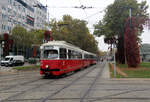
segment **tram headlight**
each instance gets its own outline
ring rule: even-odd
[[[47,69],[50,67],[47,65],[44,67]]]

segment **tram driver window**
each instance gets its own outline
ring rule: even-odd
[[[67,57],[67,50],[64,48],[60,48],[60,58],[62,59],[66,59]]]
[[[58,58],[58,51],[56,50],[45,50],[44,53],[44,58],[46,58],[53,59]]]

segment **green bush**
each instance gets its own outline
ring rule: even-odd
[[[28,61],[29,64],[36,64],[37,62],[38,61],[34,58],[29,58]]]

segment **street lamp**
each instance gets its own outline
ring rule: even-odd
[[[115,51],[116,45],[118,42],[117,43],[118,39],[118,36],[112,36],[114,37],[105,38],[104,41],[105,43],[110,44],[111,44],[111,49],[113,44],[113,49],[114,47],[113,52],[113,57],[114,63],[113,61],[114,67],[114,77],[116,77],[116,62]]]
[[[0,46],[1,44],[0,51],[0,61],[1,63],[3,52],[3,50],[5,42],[2,40]]]
[[[115,53],[116,45],[118,40],[118,36],[114,36],[113,46],[114,50],[113,54],[114,52],[114,76],[115,78],[117,73],[116,72],[116,58]]]

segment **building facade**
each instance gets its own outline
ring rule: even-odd
[[[146,62],[150,62],[150,44],[142,44],[140,47],[140,52],[141,60]]]
[[[28,30],[35,29],[45,29],[46,27],[45,25],[47,21],[47,8],[40,3],[39,1],[35,0],[1,0],[0,3],[0,34],[6,33],[10,33],[13,28],[17,25],[19,25],[23,27]]]

